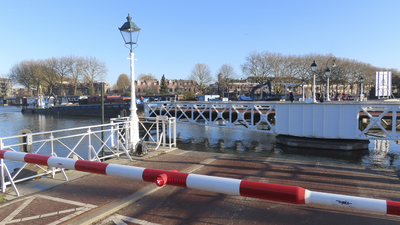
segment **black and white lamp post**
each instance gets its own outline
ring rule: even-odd
[[[302,79],[302,98],[304,102],[305,100],[304,89],[305,81],[306,80]]]
[[[315,74],[317,69],[317,65],[314,60],[312,64],[311,63],[311,68],[313,72],[313,103],[316,103],[315,88]]]
[[[362,76],[360,79],[361,88],[360,86],[360,101],[363,101],[363,84],[364,80]]]
[[[332,101],[330,100],[329,81],[330,77],[333,71],[334,67],[336,67],[335,60],[336,59],[333,59],[333,63],[330,69],[328,66],[325,72],[326,77],[327,75],[327,82],[326,97],[326,101]],[[329,60],[328,61],[329,63]]]
[[[125,44],[129,46],[130,50],[131,74],[131,95],[130,118],[130,130],[129,146],[134,150],[135,146],[139,141],[139,120],[137,114],[137,109],[135,95],[135,91],[134,60],[134,56],[133,49],[137,46],[137,42],[139,34],[141,28],[137,27],[135,23],[131,21],[131,18],[128,13],[127,21],[119,29],[121,33],[124,40]]]
[[[325,71],[325,75],[327,76],[327,80],[326,95],[326,101],[331,101],[329,95],[329,80],[331,73],[331,71],[328,67]]]

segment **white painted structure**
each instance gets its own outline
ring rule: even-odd
[[[129,148],[129,136],[131,122],[129,117],[111,119],[110,124],[97,125],[34,133],[28,133],[15,136],[5,137],[0,137],[0,149],[8,149],[11,151],[23,151],[25,145],[32,146],[31,150],[32,155],[38,154],[61,157],[100,162],[104,159],[119,157],[124,154],[132,161],[130,154],[132,149]],[[164,148],[176,148],[176,129],[175,118],[160,117],[146,118],[141,117],[139,123],[143,131],[141,139],[146,145],[153,146],[156,151],[161,145]],[[45,168],[41,166],[42,172],[35,175],[19,179],[17,176],[28,164],[23,164],[12,177],[11,174],[3,159],[0,159],[0,184],[1,192],[5,191],[7,185],[12,185],[19,196],[15,183],[50,174],[54,177],[55,172],[61,170],[53,167]],[[108,154],[102,154],[103,148]],[[61,169],[66,179],[65,173]],[[101,138],[103,133],[104,139]],[[5,180],[7,175],[8,181]],[[25,139],[27,141],[20,141]]]
[[[388,71],[377,71],[376,74],[376,79],[375,87],[377,87],[377,89],[375,95],[376,96],[378,96],[378,98],[383,97],[390,97],[392,94],[392,72]]]
[[[310,104],[302,102],[268,102],[238,101],[236,102],[176,102],[168,104],[164,103],[148,105],[145,105],[145,109],[146,117],[151,117],[157,115],[165,115],[171,117],[176,117],[178,122],[200,123],[206,125],[248,130],[270,133],[302,137],[319,138],[342,139],[375,139],[396,140],[400,139],[400,133],[395,129],[399,126],[396,115],[400,112],[400,101],[351,101],[329,102]]]

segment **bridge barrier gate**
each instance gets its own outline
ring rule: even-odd
[[[108,158],[120,157],[121,155],[125,155],[131,160],[132,149],[129,148],[126,138],[129,137],[130,125],[129,118],[125,118],[111,119],[109,124],[80,127],[51,131],[32,133],[0,138],[0,149],[9,149],[12,151],[17,151],[24,148],[20,146],[28,145],[27,140],[32,147],[32,154],[38,154],[93,161],[102,161]],[[171,148],[176,147],[176,129],[175,118],[170,118],[158,121],[156,117],[149,118],[139,117],[140,135],[140,139],[145,143],[158,149],[161,145],[166,148]],[[6,166],[7,162],[1,159],[1,169],[0,173],[1,189],[3,193],[8,185],[12,185],[18,195],[19,195],[14,184],[23,181],[50,174],[54,177],[56,171],[60,171],[64,174],[64,178],[67,179],[63,170],[59,167],[46,167],[36,164],[35,167],[39,172],[29,176],[20,178],[21,172],[27,167],[27,163],[21,164],[18,169],[11,173]],[[26,140],[24,143],[19,140]]]
[[[251,181],[203,175],[178,172],[175,170],[170,171],[123,165],[119,165],[100,162],[89,161],[28,153],[17,152],[6,150],[0,150],[0,158],[3,159],[29,163],[34,163],[48,166],[99,174],[115,176],[143,181],[156,183],[157,186],[171,185],[181,187],[215,192],[232,195],[238,195],[242,196],[294,204],[316,204],[341,207],[394,215],[400,216],[400,202],[336,194],[311,191],[300,187]]]

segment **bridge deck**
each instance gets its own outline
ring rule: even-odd
[[[364,102],[330,102],[326,103],[310,104],[299,102],[292,103],[286,102],[175,102],[170,104],[160,103],[152,103],[145,106],[145,112],[147,117],[151,117],[159,115],[165,115],[171,117],[176,117],[179,122],[200,123],[213,126],[224,126],[230,128],[241,129],[293,136],[301,137],[331,139],[349,139],[353,140],[384,139],[396,140],[400,139],[400,108],[397,102],[366,101]],[[379,135],[376,134],[376,130],[381,131]]]

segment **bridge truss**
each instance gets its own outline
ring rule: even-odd
[[[369,139],[396,140],[400,140],[400,122],[398,116],[400,113],[400,104],[396,102],[372,101],[348,101],[320,103],[314,104],[299,102],[292,103],[286,102],[251,102],[244,101],[240,102],[185,102],[163,103],[150,103],[145,105],[145,109],[146,117],[154,117],[158,115],[162,115],[176,118],[177,122],[196,123],[204,125],[255,131],[269,133],[315,138],[344,139],[358,139],[362,140]]]

